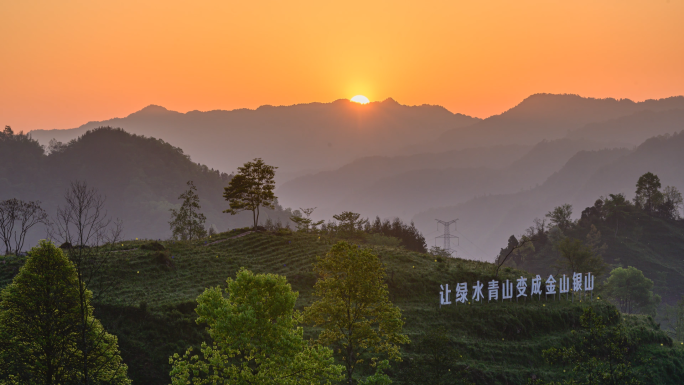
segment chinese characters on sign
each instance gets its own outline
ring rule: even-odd
[[[576,294],[581,298],[589,293],[593,299],[595,277],[590,273],[572,273],[572,289],[570,285],[570,278],[564,274],[556,280],[552,274],[545,280],[539,275],[532,279],[528,290],[528,279],[522,276],[516,280],[516,291],[515,298],[517,302],[521,298],[526,301],[528,295],[540,301],[543,294],[546,299],[551,296],[555,299],[557,294],[560,300],[561,295],[565,294],[567,300],[571,291],[573,301]],[[471,302],[484,302],[485,297],[483,289],[487,283],[487,302],[510,300],[514,299],[513,283],[508,280],[504,281],[493,280],[482,284],[479,280],[472,287]],[[456,304],[468,302],[468,282],[462,282],[455,285],[452,296],[448,284],[440,285],[440,305],[452,305],[452,297]]]

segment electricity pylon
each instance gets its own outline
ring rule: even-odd
[[[439,238],[443,238],[444,245],[443,249],[451,254],[452,254],[456,251],[450,248],[450,240],[453,238],[459,239],[458,237],[450,233],[450,227],[452,223],[455,224],[459,219],[455,219],[450,221],[444,221],[436,219],[437,222],[442,224],[444,228],[444,234],[435,238],[435,240]]]

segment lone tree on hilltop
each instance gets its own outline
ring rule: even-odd
[[[276,196],[274,195],[275,183],[274,178],[277,167],[266,165],[261,158],[255,158],[253,162],[247,162],[243,166],[238,168],[239,172],[231,180],[228,187],[225,187],[223,196],[230,203],[230,208],[223,212],[233,215],[237,214],[242,211],[252,211],[253,215],[253,226],[256,231],[261,207],[275,209]]]
[[[25,202],[14,198],[0,202],[0,241],[2,241],[5,247],[5,255],[16,254],[22,250],[27,233],[31,228],[40,223],[48,225],[49,221],[47,213],[40,207],[40,201]]]
[[[81,307],[79,281],[74,264],[65,257],[62,251],[46,240],[31,250],[27,261],[13,281],[0,293],[0,377],[12,384],[130,384],[127,374],[127,368],[120,356],[116,337],[106,332],[100,322],[92,316],[91,295],[90,290],[85,290],[85,303],[90,322],[85,338],[88,353],[84,362],[80,346],[82,342],[81,323]]]
[[[172,219],[169,223],[172,231],[173,238],[177,240],[187,240],[192,241],[206,236],[206,231],[204,226],[206,219],[205,215],[199,212],[201,208],[199,201],[199,197],[196,193],[197,189],[192,181],[187,181],[188,189],[178,197],[184,201],[178,210],[174,209],[170,209]]]
[[[323,328],[318,341],[323,345],[330,345],[342,355],[342,359],[346,367],[347,384],[354,384],[353,374],[358,364],[364,361],[361,357],[366,353],[385,353],[390,359],[401,360],[401,354],[399,345],[409,343],[409,338],[401,332],[404,322],[401,316],[401,310],[389,301],[385,270],[379,258],[368,249],[362,249],[355,245],[342,241],[334,245],[325,257],[319,258],[314,268],[320,277],[314,287],[314,296],[319,299],[305,310],[305,319]]]

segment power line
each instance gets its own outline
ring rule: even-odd
[[[470,243],[481,252],[482,252],[484,257],[486,257],[487,253],[483,250],[476,244],[468,239],[465,235],[457,230],[455,231],[460,234],[462,236]]]

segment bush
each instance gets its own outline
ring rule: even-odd
[[[157,251],[161,251],[166,250],[166,247],[164,246],[160,243],[156,241],[152,241],[154,242],[144,244],[139,248],[142,250]]]

